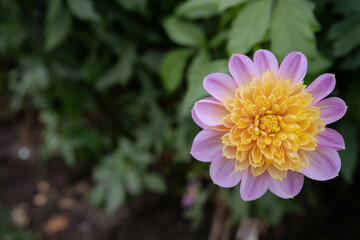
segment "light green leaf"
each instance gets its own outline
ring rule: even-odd
[[[344,179],[346,182],[351,183],[354,175],[354,173],[358,159],[358,145],[357,143],[359,142],[358,135],[358,126],[353,124],[345,123],[343,123],[340,127],[339,131],[342,135],[345,141],[345,143],[346,149],[342,151],[339,152],[341,159],[342,165],[341,169],[340,174]]]
[[[143,186],[141,180],[141,178],[140,173],[133,169],[127,169],[125,175],[126,188],[131,194],[136,195],[138,195],[141,191]]]
[[[96,22],[100,20],[100,16],[99,15],[95,10],[93,4],[94,3],[90,0],[67,0],[67,4],[68,2],[69,9],[73,15],[82,20],[89,20],[94,21]]]
[[[190,19],[195,19],[209,17],[215,15],[217,15],[231,7],[237,6],[245,2],[250,1],[248,0],[190,0],[179,4],[175,11],[176,14]]]
[[[191,19],[206,18],[217,14],[218,12],[216,5],[214,4],[212,0],[191,0],[189,1],[183,2],[179,4],[177,8],[175,9],[175,13],[180,16],[182,16]]]
[[[229,55],[236,53],[247,53],[252,49],[254,45],[260,43],[263,39],[269,27],[272,5],[273,0],[259,0],[257,1],[253,1],[249,3],[243,8],[239,10],[235,19],[232,23],[231,29],[229,35],[229,39],[227,49]]]
[[[159,174],[154,174],[146,174],[144,180],[145,186],[151,191],[159,193],[162,193],[166,191],[166,184],[164,180]]]
[[[195,72],[198,67],[206,63],[210,62],[210,55],[208,51],[204,48],[202,49],[200,49],[200,50],[195,56],[192,60],[189,66],[187,73],[187,81],[190,86],[189,76],[194,72]]]
[[[218,10],[221,12],[227,9],[232,7],[237,6],[245,2],[250,1],[248,0],[212,0],[217,6]]]
[[[67,10],[63,6],[60,0],[50,0],[48,4],[47,11],[45,31],[45,49],[50,51],[59,45],[68,35],[70,31],[71,27],[71,17]]]
[[[305,0],[279,0],[274,13],[273,19],[271,23],[270,35],[271,45],[271,49],[278,57],[282,59],[289,53],[293,51],[302,51],[307,57],[311,57],[317,54],[315,33],[313,32],[319,30],[319,25],[314,16],[314,4]]]
[[[184,70],[186,63],[190,56],[193,52],[193,50],[189,49],[173,49],[166,53],[162,61],[160,69],[160,76],[162,80],[164,86],[166,90],[170,92],[176,90],[179,86],[183,77]]]
[[[107,186],[109,187],[106,199],[107,200],[106,205],[106,211],[110,213],[111,213],[115,212],[120,205],[124,202],[125,198],[125,193],[124,188],[120,182],[114,182],[110,185]]]
[[[208,94],[203,87],[203,81],[205,77],[211,73],[215,72],[219,72],[228,73],[228,67],[227,69],[228,59],[220,59],[222,60],[217,60],[203,64],[193,68],[193,70],[188,72],[188,82],[189,86],[187,90],[182,103],[180,107],[180,112],[181,116],[190,115],[190,110],[194,103],[198,100],[208,95]]]
[[[98,184],[91,190],[90,195],[90,201],[94,206],[99,207],[102,203],[104,199],[106,191],[105,185],[101,184]]]
[[[180,18],[174,17],[169,17],[165,19],[164,23],[164,27],[167,34],[172,41],[180,45],[189,46],[200,46],[204,44],[206,40],[205,38],[205,34],[203,30],[203,29],[193,22],[188,21]]]

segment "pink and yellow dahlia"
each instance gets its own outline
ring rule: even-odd
[[[294,52],[287,55],[279,67],[276,57],[268,50],[257,50],[254,55],[254,61],[242,54],[234,54],[229,61],[229,70],[232,77],[222,73],[214,73],[207,76],[203,83],[204,87],[211,96],[195,103],[192,112],[193,119],[203,130],[195,137],[191,151],[192,156],[201,162],[211,162],[210,169],[210,176],[217,185],[224,187],[233,187],[241,181],[240,188],[240,195],[245,200],[253,200],[262,196],[268,189],[273,193],[282,198],[292,198],[300,192],[304,181],[304,175],[312,179],[321,181],[331,179],[337,176],[341,167],[341,161],[337,151],[345,148],[344,141],[341,135],[336,131],[325,126],[336,121],[345,115],[347,107],[344,101],[336,97],[324,98],[332,92],[335,86],[335,76],[331,74],[324,74],[315,79],[307,88],[303,81],[307,68],[307,59],[302,53]]]

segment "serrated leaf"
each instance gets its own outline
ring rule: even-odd
[[[341,56],[345,55],[349,53],[353,50],[360,45],[360,16],[356,15],[351,15],[333,26],[329,31],[329,38],[334,40],[333,47],[333,52],[335,56]]]
[[[203,81],[205,77],[211,73],[215,72],[219,72],[228,73],[228,69],[227,67],[228,63],[228,59],[221,59],[210,62],[194,67],[192,71],[188,73],[188,83],[189,85],[180,108],[180,114],[183,116],[190,115],[190,110],[196,101],[208,95],[208,94],[203,87]]]
[[[240,9],[234,21],[232,22],[227,48],[228,53],[230,56],[235,53],[247,53],[252,49],[254,45],[260,43],[263,39],[269,27],[272,6],[273,0],[260,0],[258,1],[253,1],[247,4],[244,8]]]
[[[279,0],[273,15],[270,32],[271,50],[280,58],[284,58],[289,53],[293,51],[301,51],[308,57],[314,56],[317,52],[316,45],[316,39],[313,31],[319,30],[319,25],[314,16],[314,5],[306,0]]]
[[[48,4],[46,20],[45,33],[45,49],[50,51],[59,45],[68,35],[70,31],[72,19],[69,13],[62,5],[60,0],[50,0]]]
[[[184,73],[184,70],[186,63],[191,55],[193,51],[194,50],[188,49],[173,49],[166,53],[164,57],[163,58],[160,69],[160,76],[162,80],[164,86],[166,90],[170,92],[176,90],[179,86],[183,77]]]
[[[346,182],[351,183],[353,178],[357,162],[358,162],[358,144],[357,144],[359,140],[358,137],[358,126],[353,124],[345,123],[344,123],[340,126],[339,131],[342,135],[345,141],[345,143],[346,149],[342,151],[339,152],[341,159],[342,165],[341,169],[340,174],[344,179]]]
[[[159,193],[162,193],[166,191],[166,184],[162,177],[158,174],[150,173],[152,174],[146,174],[144,180],[145,186],[151,191]]]
[[[113,182],[112,184],[107,187],[111,187],[108,191],[106,199],[107,200],[106,205],[106,211],[110,213],[111,213],[115,212],[120,205],[124,202],[125,198],[125,193],[124,188],[120,182]]]
[[[180,45],[189,46],[200,46],[204,44],[206,40],[205,38],[205,34],[203,30],[203,29],[193,22],[185,20],[180,18],[174,17],[169,17],[165,19],[164,23],[164,27],[167,34],[170,39],[174,42]]]
[[[94,3],[90,0],[67,0],[68,5],[70,10],[72,14],[81,20],[89,20],[94,21],[96,22],[100,20],[100,16],[99,15],[95,10],[93,4]]]

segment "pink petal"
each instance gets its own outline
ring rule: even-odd
[[[340,157],[337,151],[330,147],[318,146],[315,151],[303,151],[309,162],[310,166],[304,169],[302,169],[302,173],[309,178],[320,181],[323,181],[331,179],[337,176],[340,170],[341,166],[341,162]]]
[[[199,132],[195,138],[191,149],[191,155],[196,159],[203,162],[210,162],[223,156],[223,150],[222,152],[223,146],[221,138],[223,134],[222,132],[215,131],[213,130],[207,129]]]
[[[204,129],[209,129],[209,126],[208,126],[202,122],[200,121],[195,112],[193,108],[191,111],[192,120],[193,119],[196,124],[200,127]]]
[[[238,171],[235,170],[235,164],[236,160],[234,159],[228,159],[224,157],[220,157],[222,158],[215,159],[212,162],[210,166],[210,176],[214,183],[222,187],[226,187],[227,188],[232,187],[238,184],[240,181],[242,177],[242,172]]]
[[[299,52],[292,52],[286,56],[280,66],[278,74],[279,78],[282,79],[287,80],[289,79],[294,83],[302,82],[306,74],[307,68],[307,60],[305,55]]]
[[[287,170],[287,177],[282,180],[283,181],[272,179],[272,180],[269,186],[269,190],[276,195],[282,198],[289,199],[287,198],[292,198],[298,194],[302,188],[304,180],[304,175],[300,173],[289,170],[288,172]]]
[[[322,132],[317,134],[318,145],[335,148],[333,149],[337,150],[344,150],[345,148],[345,144],[342,135],[335,130],[329,128],[325,128],[325,131]]]
[[[267,50],[259,50],[255,52],[254,57],[255,70],[257,74],[258,77],[261,78],[263,74],[263,73],[274,71],[277,75],[278,69],[278,62],[276,58],[273,53]]]
[[[321,112],[320,117],[324,120],[324,124],[329,124],[334,122],[338,120],[344,116],[346,112],[347,108],[345,102],[341,99],[337,97],[332,97],[323,100],[316,104],[315,107],[319,107]]]
[[[241,54],[234,54],[230,59],[228,68],[232,76],[238,84],[240,86],[249,84],[256,75],[255,72],[255,68],[254,64],[251,60],[250,58],[245,55]]]
[[[221,73],[213,73],[205,77],[203,84],[206,91],[218,100],[222,102],[225,98],[226,97],[231,97],[233,98],[235,94],[235,91],[238,87],[237,83],[229,76],[227,74]]]
[[[335,77],[335,76],[336,75],[327,73],[322,75],[317,78],[307,87],[305,91],[311,94],[313,98],[312,106],[313,105],[317,103],[327,96],[334,90],[336,82]]]
[[[245,169],[243,175],[240,187],[240,194],[242,199],[246,201],[249,201],[254,200],[262,196],[267,190],[269,186],[269,184],[271,180],[269,175],[267,171],[266,171],[262,174],[256,177],[253,176],[250,168]]]
[[[196,103],[193,109],[194,110],[196,115],[200,121],[209,126],[216,126],[223,125],[221,121],[222,118],[229,113],[223,105],[223,104],[218,101],[214,98],[208,98],[200,100]]]

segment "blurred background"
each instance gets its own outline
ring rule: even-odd
[[[360,234],[360,179],[358,159],[360,106],[360,0],[112,0],[106,1],[84,0],[0,0],[0,240],[26,240],[59,239],[63,240],[162,239],[208,239],[212,240],[251,239],[353,239]],[[212,72],[227,72],[228,59],[234,53],[252,54],[259,48],[268,49],[275,53],[280,62],[288,52],[301,51],[308,57],[309,67],[305,83],[309,84],[320,74],[328,72],[336,74],[337,86],[332,95],[342,97],[350,108],[344,118],[331,126],[345,137],[346,151],[341,151],[342,165],[339,177],[323,183],[306,179],[303,189],[293,200],[283,200],[269,193],[254,202],[244,202],[239,195],[239,188],[223,189],[213,184],[208,175],[209,164],[197,162],[189,154],[193,138],[200,129],[191,121],[190,110],[195,101],[208,95],[202,86],[203,77]]]

